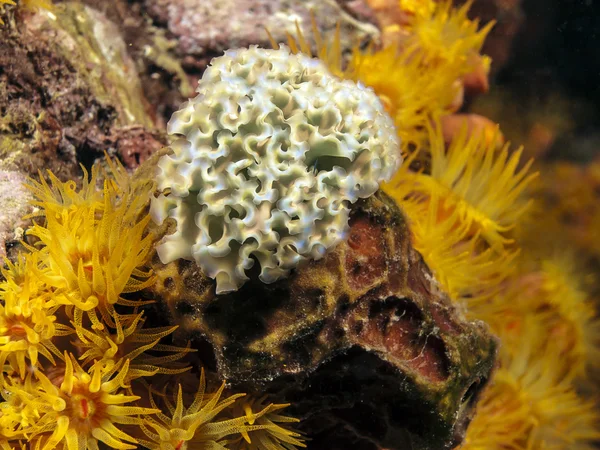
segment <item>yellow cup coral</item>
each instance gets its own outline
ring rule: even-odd
[[[164,342],[178,327],[146,327],[144,316],[137,308],[151,302],[137,301],[122,296],[142,289],[153,281],[152,274],[144,269],[155,237],[147,232],[148,217],[145,213],[149,184],[131,184],[122,167],[109,159],[110,171],[101,191],[96,188],[100,170],[95,167],[79,189],[73,182],[62,182],[49,173],[50,181],[29,182],[40,210],[33,214],[37,221],[27,235],[26,251],[1,271],[5,279],[0,284],[0,381],[3,401],[0,405],[0,448],[9,449],[16,445],[48,450],[55,448],[76,449],[98,449],[101,444],[118,449],[132,449],[144,445],[150,448],[184,448],[187,441],[197,443],[226,442],[221,438],[250,439],[249,433],[261,429],[271,429],[270,448],[280,448],[278,442],[288,443],[296,433],[281,426],[254,422],[263,414],[277,410],[282,406],[269,404],[257,413],[240,412],[233,418],[225,412],[244,394],[234,394],[220,401],[226,383],[216,392],[206,391],[202,374],[202,386],[183,423],[178,418],[184,403],[179,402],[169,423],[162,421],[167,415],[150,418],[160,410],[148,406],[141,397],[133,394],[149,386],[147,381],[158,374],[180,374],[191,369],[183,360],[193,349],[180,347]],[[164,438],[165,428],[185,427]],[[261,438],[252,443],[262,449]],[[278,423],[294,421],[286,417]]]
[[[35,375],[39,380],[35,388],[40,399],[35,403],[40,419],[32,429],[32,441],[43,450],[52,450],[62,443],[70,450],[78,449],[91,450],[98,449],[98,440],[115,449],[135,449],[136,439],[117,428],[114,424],[140,425],[143,420],[138,416],[151,414],[159,411],[149,408],[131,406],[132,402],[140,397],[118,393],[124,385],[130,362],[126,361],[120,372],[112,378],[102,374],[102,364],[96,363],[91,370],[91,374],[83,370],[74,359],[72,355],[65,355],[66,368],[62,383],[57,387],[44,375],[39,372]]]
[[[77,325],[82,326],[81,312],[85,311],[92,322],[93,327],[100,329],[104,327],[96,315],[98,311],[105,322],[113,326],[115,322],[114,304],[131,305],[121,294],[140,290],[154,282],[151,274],[142,270],[147,261],[151,248],[152,235],[142,237],[150,216],[138,220],[137,215],[145,202],[144,198],[132,197],[133,192],[121,192],[113,182],[105,181],[103,196],[99,197],[91,183],[87,183],[79,194],[75,195],[71,185],[62,186],[55,181],[52,188],[46,184],[34,185],[38,203],[45,206],[45,225],[36,224],[28,233],[38,238],[43,246],[41,251],[48,269],[40,271],[39,277],[48,285],[56,289],[62,294],[61,299],[68,306],[75,306],[74,318]]]
[[[55,314],[59,306],[56,300],[57,296],[53,295],[41,285],[37,277],[40,262],[37,254],[20,255],[16,265],[7,261],[8,270],[2,269],[2,274],[5,279],[0,285],[0,291],[3,302],[0,306],[0,367],[7,363],[24,379],[29,364],[37,367],[38,361],[38,355],[42,355],[54,365],[54,355],[62,360],[62,354],[53,341],[56,337],[68,335],[73,332],[71,328],[61,323],[57,323]]]

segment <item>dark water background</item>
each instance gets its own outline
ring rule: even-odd
[[[558,95],[567,100],[568,105],[564,110],[564,119],[574,122],[567,132],[560,134],[546,155],[550,159],[564,159],[581,162],[587,162],[600,156],[600,0],[524,0],[521,7],[524,14],[524,20],[513,42],[511,57],[494,78],[492,92],[496,88],[510,91],[518,102],[522,102],[524,108],[532,104],[543,105]]]

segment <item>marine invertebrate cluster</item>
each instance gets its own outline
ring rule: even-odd
[[[544,352],[547,347],[549,352],[560,356],[564,364],[555,366],[555,377],[569,381],[587,379],[591,378],[598,367],[600,344],[600,324],[592,298],[585,288],[582,279],[586,271],[575,264],[573,254],[566,251],[557,251],[549,257],[530,249],[529,255],[520,256],[518,263],[519,267],[500,293],[487,303],[471,305],[472,313],[487,321],[507,345],[506,352],[511,354],[518,351],[518,344],[527,327],[532,327],[542,335],[555,337],[548,341],[542,340],[533,333],[530,339],[539,345],[533,352]],[[531,253],[537,257],[531,258]]]
[[[464,444],[461,448],[468,450],[483,449],[498,450],[507,448],[522,449],[538,448],[567,449],[583,449],[592,448],[591,443],[599,438],[600,434],[597,430],[598,420],[595,403],[588,399],[581,398],[571,384],[563,382],[561,375],[562,368],[561,355],[544,344],[545,338],[544,330],[537,327],[535,321],[527,320],[517,347],[513,347],[514,354],[503,356],[502,365],[495,376],[490,388],[483,395],[478,412],[471,425]]]
[[[90,191],[77,199],[83,204],[69,204],[73,199],[68,197],[71,187],[64,191],[67,198],[63,200],[62,191],[54,203],[45,203],[45,225],[33,225],[29,234],[38,238],[43,247],[41,251],[49,270],[38,272],[40,276],[50,287],[70,293],[61,300],[74,312],[75,323],[81,326],[82,322],[80,311],[86,311],[94,328],[103,329],[97,314],[101,315],[104,322],[114,326],[116,313],[113,305],[136,305],[122,298],[121,294],[138,291],[152,283],[152,275],[141,270],[149,254],[151,236],[142,237],[149,217],[137,221],[135,215],[145,200],[139,197],[123,198],[119,203],[115,203],[120,193],[117,184],[105,183],[102,199],[94,190],[95,176],[86,188]],[[102,215],[98,220],[97,213]]]
[[[128,368],[128,362],[116,376],[112,377],[102,374],[102,362],[97,362],[87,371],[81,368],[72,355],[65,353],[65,362],[64,375],[59,387],[55,386],[43,373],[36,374],[35,392],[25,388],[23,393],[17,392],[13,394],[22,397],[31,397],[23,399],[25,403],[31,402],[35,407],[35,414],[41,416],[31,431],[32,444],[46,450],[54,449],[62,442],[66,448],[72,449],[79,448],[92,449],[98,447],[98,441],[117,449],[136,448],[124,442],[137,443],[136,439],[119,429],[115,424],[141,425],[142,419],[138,416],[158,412],[150,408],[132,406],[131,403],[140,397],[124,395],[122,389]]]
[[[449,71],[460,77],[466,75],[474,69],[474,59],[484,58],[486,67],[490,63],[489,59],[479,55],[486,36],[494,25],[493,21],[480,28],[478,20],[469,20],[468,13],[473,1],[468,1],[460,7],[454,7],[451,1],[443,0],[438,2],[424,1],[422,6],[417,10],[412,19],[408,21],[407,29],[411,32],[401,41],[402,51],[411,54],[416,54],[423,59],[422,63],[434,69],[441,67],[443,71]]]
[[[597,232],[600,222],[600,210],[598,201],[600,190],[600,161],[596,160],[585,166],[584,165],[561,161],[540,166],[540,180],[534,187],[532,194],[536,201],[537,206],[534,212],[534,220],[544,220],[547,237],[554,236],[555,240],[559,240],[561,246],[574,246],[581,252],[596,260],[600,254],[600,242],[597,237]],[[540,228],[533,226],[523,231],[523,239],[538,245],[549,245],[548,239],[540,241]]]
[[[518,169],[520,151],[513,152],[509,158],[509,144],[498,147],[498,132],[491,133],[491,138],[482,133],[469,134],[465,126],[446,147],[439,122],[428,126],[428,142],[425,150],[430,158],[428,171],[415,172],[408,169],[399,171],[391,182],[382,187],[407,211],[412,222],[416,248],[421,251],[441,283],[456,300],[466,299],[470,305],[486,300],[501,281],[511,273],[512,261],[516,255],[511,234],[517,223],[531,205],[531,200],[522,199],[522,193],[535,177],[537,173],[528,173],[532,162]],[[409,159],[413,160],[419,155],[415,155]]]
[[[159,224],[169,216],[177,221],[176,232],[165,237],[157,249],[162,262],[167,263],[180,258],[194,259],[209,277],[216,279],[218,293],[236,290],[248,279],[245,271],[260,263],[260,280],[271,283],[285,276],[303,260],[319,258],[347,236],[349,204],[372,195],[383,181],[389,180],[402,161],[398,138],[391,120],[378,99],[370,89],[347,80],[343,81],[331,75],[323,63],[301,54],[290,54],[289,49],[267,50],[253,47],[245,50],[233,50],[214,60],[199,82],[198,96],[185,104],[170,120],[167,130],[174,136],[184,136],[172,144],[174,155],[163,156],[159,162],[158,189],[170,191],[152,200],[152,214]]]
[[[445,145],[440,126],[429,127],[427,152],[431,155],[430,169],[427,174],[418,173],[403,177],[399,176],[386,187],[393,194],[399,183],[413,184],[410,188],[413,192],[428,195],[436,195],[443,199],[442,209],[458,211],[461,222],[470,229],[471,233],[478,233],[491,247],[498,248],[512,241],[505,235],[511,231],[532,202],[523,199],[521,194],[538,174],[528,173],[533,161],[531,160],[522,167],[519,166],[522,149],[509,153],[510,144],[505,144],[498,148],[500,133],[496,132],[490,138],[483,133],[476,133],[469,135],[465,127],[454,138],[448,146]]]
[[[199,448],[222,447],[219,443],[223,438],[240,430],[248,420],[242,415],[230,420],[213,423],[212,418],[231,405],[245,394],[237,394],[221,400],[221,396],[225,387],[225,383],[214,393],[210,395],[205,392],[206,385],[203,371],[200,378],[200,386],[191,405],[185,409],[183,400],[181,384],[178,387],[175,406],[172,405],[168,398],[163,398],[170,415],[158,411],[157,419],[148,419],[143,428],[144,433],[151,441],[142,440],[141,443],[147,448],[164,450],[181,448],[184,443],[198,446]],[[156,406],[151,393],[150,395],[151,403]]]

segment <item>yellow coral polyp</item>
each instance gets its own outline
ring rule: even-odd
[[[8,430],[0,429],[0,449],[5,450],[12,450],[15,448],[11,446],[11,441],[13,437],[12,433]]]
[[[597,367],[600,360],[600,322],[592,302],[588,295],[579,285],[579,281],[574,269],[575,265],[567,254],[553,259],[542,260],[540,278],[540,290],[529,299],[529,309],[536,314],[545,326],[549,334],[555,338],[551,340],[557,351],[568,363],[566,367],[566,377],[585,376],[589,365]]]
[[[317,44],[317,57],[326,64],[330,71],[338,77],[363,83],[373,89],[383,103],[387,111],[393,119],[402,142],[405,147],[411,144],[419,146],[422,142],[422,131],[429,119],[448,111],[458,92],[455,82],[457,77],[454,73],[434,70],[424,67],[419,59],[403,53],[394,45],[388,46],[380,50],[354,48],[348,64],[344,67],[342,59],[339,29],[329,43],[320,33],[313,18],[313,36]],[[288,36],[288,44],[294,53],[301,52],[312,56],[311,47],[298,27],[296,37]],[[278,44],[272,40],[272,45],[278,49]]]
[[[117,320],[115,333],[109,333],[107,329],[92,331],[76,326],[76,332],[79,340],[73,344],[83,352],[79,358],[84,367],[95,361],[100,361],[105,364],[107,373],[115,373],[122,369],[125,361],[130,362],[127,378],[127,381],[144,376],[151,376],[158,373],[165,374],[177,374],[190,370],[189,366],[181,365],[181,367],[167,367],[163,366],[177,361],[193,350],[159,343],[161,339],[173,333],[178,327],[143,328],[144,321],[142,312],[134,316],[130,324],[124,327]],[[150,356],[147,351],[158,352],[171,352],[172,354],[164,356]]]
[[[317,47],[316,56],[327,65],[331,72],[339,77],[359,81],[372,88],[383,102],[393,119],[404,145],[420,145],[424,142],[423,130],[431,120],[452,112],[462,91],[460,81],[462,77],[475,69],[474,62],[479,63],[478,55],[484,40],[493,24],[489,24],[480,30],[477,22],[467,18],[470,2],[459,9],[452,8],[449,0],[437,4],[431,1],[421,2],[400,2],[401,9],[414,14],[410,23],[410,35],[397,45],[390,45],[375,51],[372,46],[366,51],[355,47],[347,64],[343,63],[339,32],[339,26],[331,40],[325,39],[318,30],[314,16],[312,20],[312,31]],[[298,25],[296,36],[288,35],[288,44],[294,53],[301,52],[312,56],[311,48]],[[278,49],[278,44],[271,38],[272,45]],[[490,63],[484,58],[484,67]]]
[[[142,420],[137,416],[157,413],[155,409],[132,406],[128,404],[139,399],[139,396],[125,395],[122,391],[129,366],[128,360],[119,373],[112,378],[102,373],[102,365],[98,363],[92,366],[89,373],[83,370],[74,359],[72,355],[65,355],[66,366],[62,383],[57,387],[42,373],[35,374],[39,380],[38,390],[45,399],[46,408],[32,436],[38,449],[49,450],[56,448],[61,444],[63,448],[71,450],[90,449],[98,450],[98,442],[102,442],[111,448],[118,449],[135,449],[137,443],[136,439],[115,426],[115,424],[140,425]]]
[[[46,200],[56,197],[45,188],[37,194],[39,203],[46,208],[45,225],[36,224],[28,234],[40,239],[48,270],[40,274],[45,282],[64,294],[65,304],[74,306],[76,323],[82,326],[81,311],[86,311],[95,329],[103,327],[95,311],[100,313],[105,323],[114,326],[115,304],[132,305],[141,304],[123,299],[120,294],[138,291],[150,285],[153,281],[151,274],[140,269],[146,264],[151,247],[151,236],[142,237],[150,217],[146,216],[138,220],[135,215],[140,209],[144,199],[127,197],[132,193],[123,193],[112,183],[105,181],[102,202],[92,201],[66,208]]]
[[[422,20],[431,16],[435,10],[436,6],[436,2],[433,0],[398,0],[398,5],[399,9],[403,12],[411,15],[415,21]]]
[[[423,67],[419,60],[408,55],[399,53],[396,46],[390,46],[381,50],[375,51],[362,51],[355,49],[344,75],[347,78],[359,81],[372,88],[382,100],[388,112],[394,120],[398,133],[404,145],[413,144],[419,146],[422,142],[423,130],[431,118],[448,112],[458,92],[455,84],[456,76],[452,73],[427,69]]]
[[[447,208],[443,197],[435,190],[429,191],[420,186],[420,180],[428,175],[412,172],[409,168],[419,155],[417,151],[410,155],[390,184],[384,185],[383,189],[394,199],[407,215],[415,249],[419,251],[435,276],[437,280],[452,299],[466,304],[471,308],[487,305],[490,298],[498,293],[503,281],[514,272],[513,262],[519,251],[497,251],[483,244],[479,232],[473,233],[471,224],[464,221],[461,211],[455,208]]]
[[[432,68],[439,66],[444,70],[453,72],[457,78],[474,69],[470,66],[471,56],[479,54],[485,38],[495,23],[491,22],[479,30],[479,22],[468,20],[467,14],[473,2],[469,1],[459,8],[454,8],[451,1],[443,0],[435,4],[435,8],[421,8],[411,24],[409,37],[401,43],[403,50],[408,54],[421,59],[423,64]]]
[[[443,210],[457,211],[463,223],[471,228],[471,234],[479,234],[491,247],[500,250],[507,244],[514,241],[507,235],[531,205],[531,201],[522,201],[522,195],[527,186],[538,174],[529,172],[532,160],[519,169],[522,148],[510,154],[508,142],[498,151],[496,139],[490,139],[483,133],[470,135],[465,127],[452,141],[450,146],[446,148],[440,125],[429,127],[429,148],[431,155],[431,174],[420,173],[411,175],[411,180],[414,184],[414,191],[427,195],[436,195],[441,201]],[[408,181],[397,176],[391,182],[384,186],[384,190],[393,196],[397,185]]]
[[[50,292],[45,292],[42,285],[36,275],[38,264],[37,256],[33,253],[19,259],[17,264],[9,264],[9,270],[2,269],[2,273],[5,279],[0,285],[0,345],[0,367],[7,363],[24,379],[28,365],[36,367],[38,363],[38,355],[42,355],[54,365],[54,355],[62,359],[61,353],[53,342],[54,337],[69,335],[73,331],[67,326],[56,322],[55,313],[59,306],[53,300]]]
[[[501,282],[512,273],[512,264],[515,254],[506,252],[498,253],[490,248],[481,250],[478,235],[469,236],[469,225],[463,222],[458,211],[443,212],[438,196],[434,194],[425,201],[421,198],[408,197],[397,199],[401,207],[407,212],[411,226],[414,248],[419,251],[439,282],[453,300],[466,302],[470,305],[486,302],[498,289]]]
[[[570,384],[561,381],[562,363],[561,356],[542,343],[547,340],[541,328],[534,321],[528,320],[518,348],[513,348],[514,352],[502,354],[502,367],[498,370],[478,405],[477,412],[467,432],[466,439],[460,450],[492,450],[569,449],[590,448],[600,435],[597,429],[599,418],[594,402],[582,399]]]
[[[266,397],[259,398],[246,397],[238,399],[232,410],[232,416],[246,416],[248,424],[242,431],[242,436],[228,446],[232,450],[260,450],[265,448],[276,450],[289,450],[306,447],[302,435],[286,427],[285,424],[298,423],[298,419],[283,415],[279,412],[289,406],[289,404],[266,404]]]
[[[43,216],[47,213],[56,215],[58,219],[66,215],[67,220],[71,213],[76,212],[80,208],[86,206],[92,208],[100,209],[103,207],[102,192],[97,190],[98,177],[99,175],[98,166],[93,166],[90,178],[87,171],[82,167],[84,174],[82,182],[82,187],[78,190],[76,183],[71,180],[62,183],[51,171],[47,173],[50,183],[46,181],[41,171],[38,172],[39,176],[39,182],[31,178],[26,186],[36,199],[30,203],[40,209],[31,215],[31,217]]]
[[[518,275],[507,282],[502,291],[488,302],[477,304],[471,311],[476,317],[486,321],[491,327],[494,333],[500,337],[505,346],[503,352],[511,354],[518,349],[525,333],[534,325],[540,333],[549,339],[543,345],[550,347],[554,353],[560,356],[562,363],[559,368],[561,379],[567,382],[588,377],[598,368],[600,359],[600,323],[593,301],[583,289],[571,255],[558,252],[553,256],[534,261],[519,261],[516,272]]]
[[[0,448],[3,450],[13,450],[13,445],[17,443],[19,439],[23,437],[23,431],[28,425],[22,413],[24,404],[17,402],[11,400],[16,397],[10,391],[10,386],[2,388],[2,399],[4,400],[0,405]],[[25,445],[19,442],[19,447],[22,449]],[[25,427],[22,426],[25,422]]]
[[[221,400],[221,396],[225,387],[225,383],[214,393],[207,393],[204,371],[202,370],[200,378],[200,386],[191,405],[187,409],[184,405],[181,386],[178,388],[175,405],[171,404],[166,395],[162,397],[169,412],[170,416],[161,412],[157,413],[157,420],[150,417],[146,418],[142,429],[150,440],[138,440],[142,445],[151,450],[182,450],[196,448],[222,448],[224,438],[232,434],[240,433],[248,419],[246,416],[217,421],[213,420],[220,412],[229,407],[239,398],[246,394],[236,394]],[[153,407],[158,408],[151,393],[150,398]]]

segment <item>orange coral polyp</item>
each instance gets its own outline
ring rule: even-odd
[[[580,397],[572,385],[561,381],[564,362],[562,357],[551,348],[542,328],[531,317],[526,319],[518,340],[519,346],[501,354],[501,367],[495,374],[490,385],[484,392],[461,449],[468,450],[499,450],[510,449],[519,450],[542,449],[591,449],[600,436],[597,427],[600,417],[594,402]]]
[[[106,407],[101,401],[101,394],[97,393],[91,393],[85,384],[78,383],[80,386],[75,386],[67,408],[69,409],[74,426],[81,430],[85,430],[86,434],[90,432],[99,425],[99,420],[104,416]]]
[[[378,51],[363,51],[355,49],[343,76],[361,82],[370,87],[382,98],[388,112],[394,120],[399,135],[405,144],[411,143],[420,145],[422,131],[431,117],[447,112],[456,95],[456,88],[453,84],[457,76],[449,72],[440,72],[424,68],[419,59],[400,53],[396,46],[390,46]]]
[[[75,412],[75,416],[85,420],[86,419],[91,416],[94,416],[96,412],[95,402],[90,400],[84,396],[80,398],[76,395],[74,395],[72,401],[74,405],[73,409]]]
[[[494,25],[494,21],[479,30],[478,20],[472,21],[468,19],[467,14],[473,1],[468,1],[459,8],[453,8],[451,1],[443,0],[436,4],[434,8],[424,9],[412,21],[408,38],[402,42],[403,49],[407,54],[416,55],[423,59],[423,63],[431,68],[438,66],[453,72],[460,77],[474,69],[470,63],[472,55],[479,53],[486,36]]]
[[[552,347],[564,358],[567,379],[589,376],[589,368],[598,368],[600,359],[600,323],[593,301],[582,288],[577,273],[577,266],[571,254],[562,254],[542,261],[541,265],[539,289],[526,299],[531,313],[537,315],[549,334],[553,335]]]
[[[200,378],[200,385],[193,402],[187,409],[184,405],[181,384],[178,389],[175,406],[168,400],[167,396],[162,396],[170,415],[159,412],[156,419],[146,418],[142,427],[143,431],[150,440],[139,440],[142,445],[151,450],[172,450],[188,448],[222,448],[224,438],[230,435],[240,433],[248,420],[246,416],[225,420],[216,421],[214,419],[220,412],[229,407],[239,398],[246,394],[236,394],[221,400],[222,394],[225,388],[225,383],[214,393],[207,393],[204,370],[202,370]],[[152,406],[156,407],[153,395],[149,394]]]
[[[249,423],[242,430],[238,445],[234,446],[237,450],[259,450],[263,448],[280,450],[300,448],[306,448],[303,435],[287,427],[288,424],[300,422],[299,420],[291,417],[282,415],[280,411],[286,408],[290,404],[268,404],[266,395],[262,398],[246,397],[240,398],[236,403],[232,411],[233,415],[246,416]]]
[[[30,203],[40,209],[27,217],[41,217],[47,214],[52,214],[58,220],[63,221],[68,220],[73,213],[83,206],[87,206],[101,211],[104,204],[102,200],[102,193],[96,189],[99,175],[99,170],[96,165],[92,169],[90,178],[86,169],[82,166],[83,174],[82,187],[78,190],[75,182],[71,180],[62,183],[50,170],[47,173],[50,183],[45,180],[42,171],[38,172],[40,182],[29,178],[29,183],[24,186],[33,194],[35,200]]]

